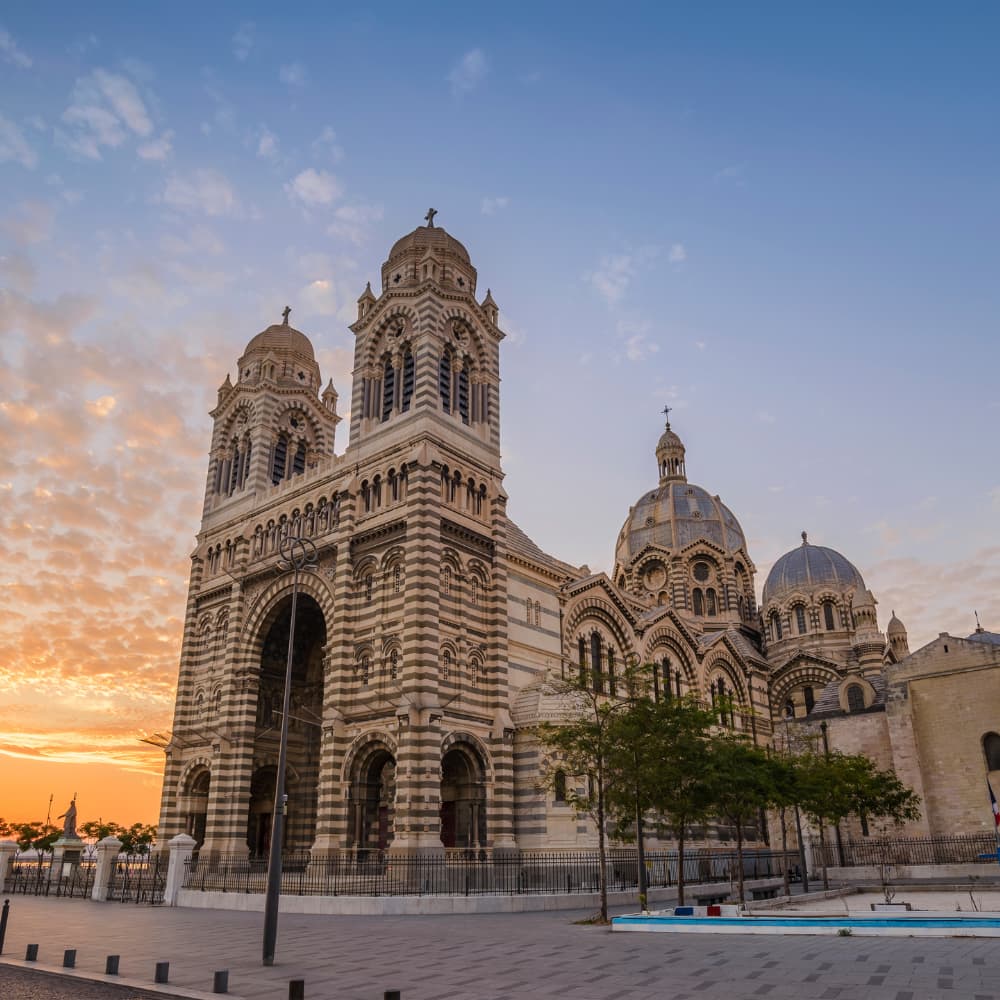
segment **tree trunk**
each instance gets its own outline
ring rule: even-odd
[[[599,873],[600,916],[603,923],[608,923],[607,873],[606,868],[605,815],[604,798],[604,777],[602,769],[598,774],[598,796],[597,811],[598,833]]]
[[[679,829],[677,838],[678,842],[678,905],[681,906],[685,905],[685,872],[684,868],[685,854],[685,828],[682,824]]]
[[[742,823],[740,818],[736,822],[737,832],[737,855],[738,877],[738,899],[741,904],[745,902],[744,876],[743,853],[743,842]]]
[[[825,840],[824,827],[821,822],[819,825],[820,846],[823,862],[822,868],[823,874],[823,880],[824,890],[829,890],[827,856]]]
[[[785,807],[781,807],[780,812],[782,847],[782,866],[784,895],[790,896],[790,885],[788,867],[788,857],[787,840],[786,817]]]

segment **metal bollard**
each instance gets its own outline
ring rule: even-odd
[[[63,967],[71,969],[75,967],[76,955],[76,949],[66,949],[64,952]]]
[[[401,992],[397,990],[390,990],[384,992],[384,1000],[401,1000]]]
[[[289,980],[288,1000],[304,1000],[304,980],[301,979],[297,980]]]
[[[156,962],[155,967],[154,982],[158,984],[164,984],[168,983],[169,969],[169,962]]]
[[[37,944],[28,944],[26,950],[25,960],[30,962],[37,961],[39,945]]]
[[[212,992],[218,994],[224,994],[228,992],[228,970],[220,970],[214,972],[213,984],[213,988]]]
[[[120,955],[108,955],[106,959],[105,975],[119,975],[119,969]]]
[[[3,904],[2,911],[0,911],[0,954],[2,954],[3,950],[10,905],[9,899],[5,899]]]

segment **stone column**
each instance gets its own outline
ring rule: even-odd
[[[195,839],[185,834],[180,834],[171,839],[168,844],[169,854],[169,862],[164,891],[163,904],[167,906],[176,906],[180,889],[183,883],[186,863],[191,859],[196,845]]]
[[[11,871],[14,859],[19,849],[17,843],[12,841],[0,841],[0,890],[3,890],[7,878]]]
[[[97,861],[94,881],[91,898],[96,901],[105,901],[108,897],[111,880],[118,857],[122,847],[122,842],[113,836],[108,836],[99,841],[96,846]]]

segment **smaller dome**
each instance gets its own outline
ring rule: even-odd
[[[895,611],[893,609],[892,614],[887,626],[887,635],[897,635],[906,633],[905,627],[901,620],[895,615]]]
[[[246,355],[256,350],[298,354],[311,360],[315,360],[314,350],[308,337],[300,331],[286,324],[273,324],[251,339],[244,353]]]
[[[829,548],[810,544],[804,531],[802,544],[779,558],[769,573],[763,589],[762,600],[764,606],[773,601],[780,603],[791,592],[809,593],[821,590],[847,591],[866,590],[862,576],[853,564],[837,551]]]

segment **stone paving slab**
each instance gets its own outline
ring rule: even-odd
[[[210,992],[214,970],[229,968],[231,996],[254,1000],[286,1000],[290,978],[305,979],[307,1000],[381,1000],[384,990],[399,989],[403,1000],[517,1000],[521,998],[589,1000],[692,1000],[719,996],[739,1000],[1000,1000],[1000,942],[996,939],[956,939],[694,936],[612,934],[605,928],[572,923],[588,914],[544,913],[465,916],[348,916],[281,914],[275,967],[261,967],[262,915],[254,913],[163,908],[75,900],[14,897],[3,958],[21,964],[27,943],[38,943],[40,964],[56,971],[65,948],[77,948],[77,971],[102,978],[106,954],[120,953],[122,977],[150,990],[156,961],[169,961],[171,986],[188,994]]]

